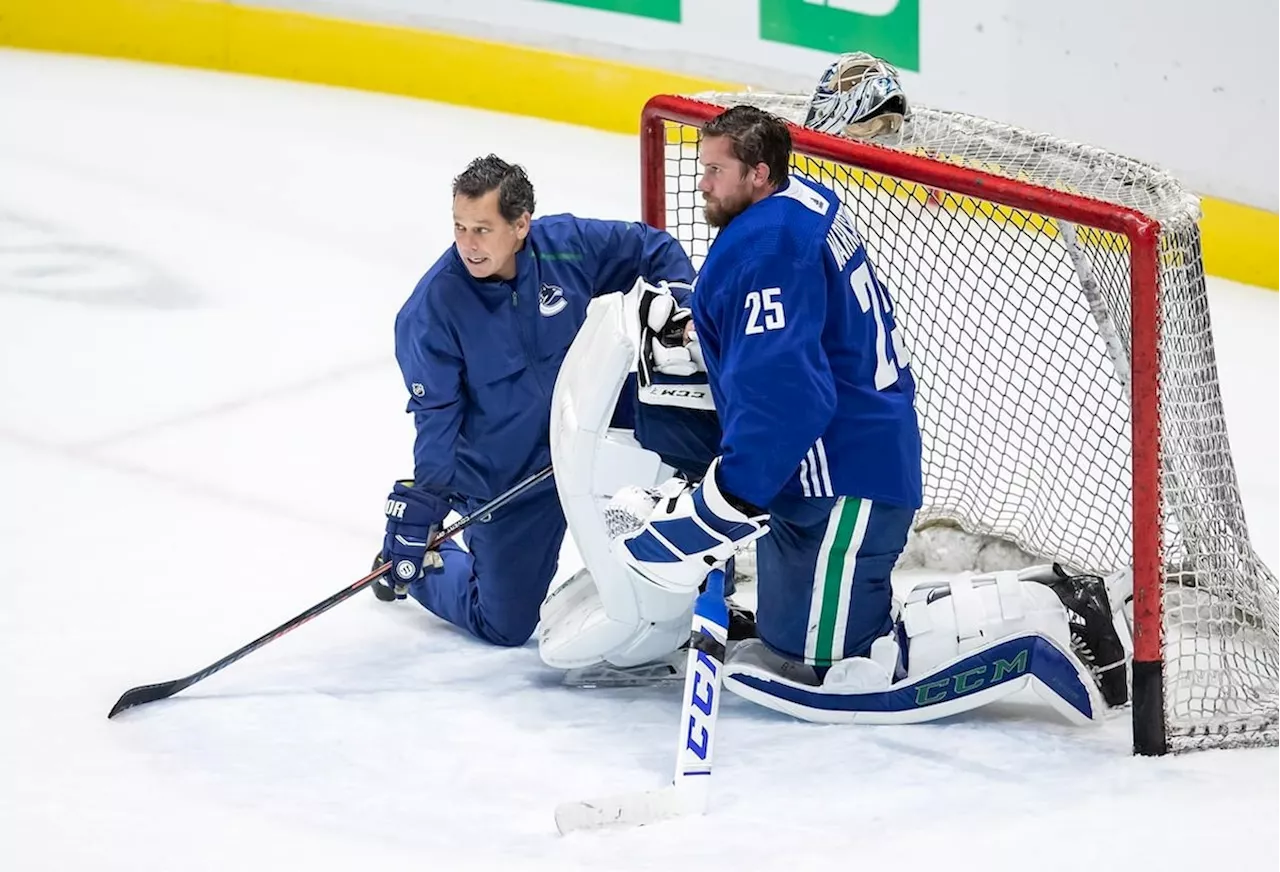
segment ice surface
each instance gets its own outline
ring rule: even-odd
[[[1093,730],[1066,727],[1044,709],[1018,701],[928,727],[841,728],[804,725],[728,697],[722,709],[711,815],[633,831],[556,836],[551,813],[559,801],[659,786],[669,775],[679,687],[578,692],[560,687],[531,647],[500,651],[472,641],[414,606],[389,607],[363,595],[183,694],[107,721],[104,714],[124,688],[197,670],[364,574],[381,537],[381,500],[410,463],[411,426],[391,348],[391,318],[419,276],[450,242],[449,181],[471,157],[493,151],[526,164],[537,186],[540,211],[635,219],[638,213],[638,148],[631,138],[403,99],[161,67],[0,51],[0,597],[1,868],[17,870],[446,869],[900,868],[965,870],[1274,869],[1280,864],[1276,750],[1211,752],[1158,760],[1130,758],[1126,713]],[[1214,280],[1210,293],[1226,409],[1255,547],[1273,569],[1277,563],[1277,295]],[[566,545],[562,575],[579,565]]]

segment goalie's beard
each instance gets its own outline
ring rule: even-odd
[[[704,215],[708,224],[718,229],[723,229],[734,218],[741,214],[753,202],[750,193],[743,193],[731,198],[712,198],[704,193]]]

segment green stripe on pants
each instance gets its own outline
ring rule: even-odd
[[[843,627],[837,633],[837,624],[842,614],[847,615],[841,605],[850,597],[857,546],[851,547],[864,501],[860,499],[840,497],[833,510],[826,537],[815,566],[814,595],[817,600],[811,609],[811,617],[816,610],[817,622],[809,628],[811,644],[806,652],[813,665],[829,665],[843,656],[843,651],[834,651],[837,635],[843,643]]]

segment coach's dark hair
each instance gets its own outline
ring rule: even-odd
[[[501,215],[508,222],[514,222],[525,212],[533,214],[535,206],[534,189],[522,166],[508,163],[493,153],[473,160],[460,175],[454,178],[452,190],[454,196],[461,195],[473,199],[481,197],[494,190],[498,190],[498,207]]]
[[[753,169],[758,163],[765,163],[769,171],[769,181],[778,186],[788,175],[792,145],[790,134],[784,121],[778,117],[755,107],[742,105],[733,107],[704,124],[701,131],[703,137],[718,136],[727,137],[732,142],[734,157]]]

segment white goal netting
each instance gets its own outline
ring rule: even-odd
[[[854,160],[815,158],[798,147],[793,170],[835,188],[850,207],[881,279],[892,292],[918,384],[917,408],[924,441],[925,504],[917,524],[949,524],[1011,543],[1031,555],[1102,575],[1134,563],[1135,529],[1153,531],[1163,567],[1163,650],[1166,730],[1171,750],[1207,745],[1275,743],[1277,715],[1277,582],[1249,544],[1219,391],[1198,231],[1199,201],[1160,169],[1097,149],[954,113],[917,108],[901,132],[876,138],[874,145],[1017,181],[1029,192],[1052,189],[1130,208],[1158,222],[1158,311],[1137,326],[1157,336],[1158,360],[1134,363],[1131,294],[1134,252],[1127,236],[970,196],[877,172]],[[665,224],[700,265],[714,234],[702,217],[695,123],[666,121],[663,162]],[[1135,477],[1131,404],[1134,380],[1154,369],[1158,378],[1158,474]],[[703,94],[694,99],[721,106],[750,102],[800,124],[807,106],[805,95]]]

